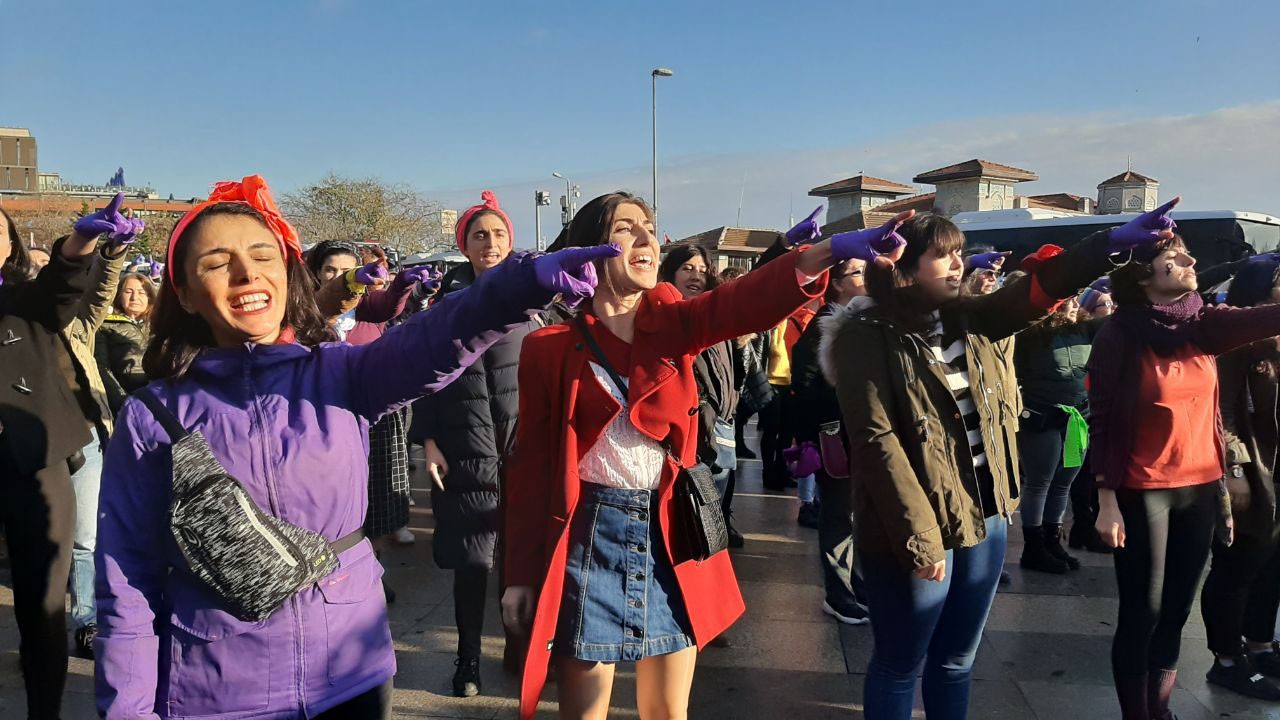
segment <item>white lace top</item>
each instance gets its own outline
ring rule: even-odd
[[[658,488],[666,454],[658,442],[640,432],[631,422],[626,409],[626,396],[615,385],[604,368],[592,361],[590,366],[596,378],[607,391],[624,406],[624,410],[612,420],[596,443],[587,452],[579,465],[579,473],[582,480],[616,488],[649,490]]]

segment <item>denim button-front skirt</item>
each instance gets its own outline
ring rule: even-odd
[[[583,481],[579,502],[572,520],[564,588],[554,645],[554,652],[586,661],[613,663],[672,653],[693,646],[686,609],[656,519],[657,491],[620,489]]]

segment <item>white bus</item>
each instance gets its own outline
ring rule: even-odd
[[[952,219],[964,233],[967,245],[989,245],[998,250],[1013,252],[1007,267],[1015,267],[1018,260],[1047,243],[1068,247],[1096,231],[1122,224],[1133,218],[1134,214],[1074,215],[1045,209],[1015,209],[1009,210],[959,213]],[[1248,256],[1280,250],[1280,218],[1262,213],[1234,211],[1174,211],[1171,216],[1177,224],[1177,232],[1184,238],[1192,255],[1206,268]]]

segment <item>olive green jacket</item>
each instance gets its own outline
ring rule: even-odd
[[[1050,313],[1062,298],[1069,297],[1111,268],[1106,259],[1107,233],[1102,231],[1045,262],[1034,272],[987,296],[961,298],[940,307],[941,321],[949,334],[962,334],[966,348],[965,360],[989,467],[994,480],[995,508],[984,508],[963,420],[941,364],[924,336],[903,327],[867,297],[858,299],[825,321],[821,354],[825,373],[836,389],[847,434],[859,552],[894,556],[909,568],[923,568],[943,560],[945,550],[978,545],[986,538],[985,518],[997,514],[1010,519],[1019,497],[1017,436],[1019,403],[1009,338]]]
[[[81,299],[74,318],[62,331],[60,335],[78,369],[82,373],[90,395],[98,409],[99,417],[95,420],[104,438],[111,433],[113,425],[113,414],[109,403],[106,389],[95,356],[96,335],[98,330],[111,310],[116,294],[125,260],[125,252],[114,258],[108,256],[104,245],[94,256],[90,270],[90,282],[87,290]]]

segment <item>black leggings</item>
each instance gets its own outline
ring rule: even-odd
[[[772,489],[783,489],[789,477],[782,452],[791,445],[791,432],[786,422],[787,394],[790,388],[783,386],[775,386],[774,398],[759,414],[760,443],[764,485]]]
[[[1280,547],[1274,534],[1270,537],[1238,536],[1230,547],[1214,542],[1211,569],[1205,582],[1201,598],[1202,616],[1206,626],[1209,649],[1217,655],[1238,656],[1244,653],[1242,638],[1254,642],[1271,642],[1274,638],[1277,610],[1280,605]]]
[[[454,571],[454,582],[453,591],[455,607],[455,620],[458,632],[458,644],[457,653],[460,658],[471,658],[476,659],[480,658],[489,570],[483,567],[464,567]]]
[[[1118,680],[1175,670],[1179,655],[1181,632],[1190,613],[1202,572],[1209,553],[1217,517],[1218,483],[1212,483],[1164,490],[1116,490],[1116,498],[1125,523],[1126,544],[1114,553],[1119,599],[1119,615],[1112,648],[1113,673]]]
[[[68,467],[64,464],[43,469],[31,476],[16,476],[0,468],[0,518],[6,531],[11,563],[15,614],[20,636],[20,660],[28,702],[28,717],[32,720],[59,718],[68,662],[65,609],[65,598],[71,562],[75,519],[75,498]]]
[[[389,680],[382,685],[347,701],[316,716],[315,720],[390,720],[392,712],[393,681]]]

